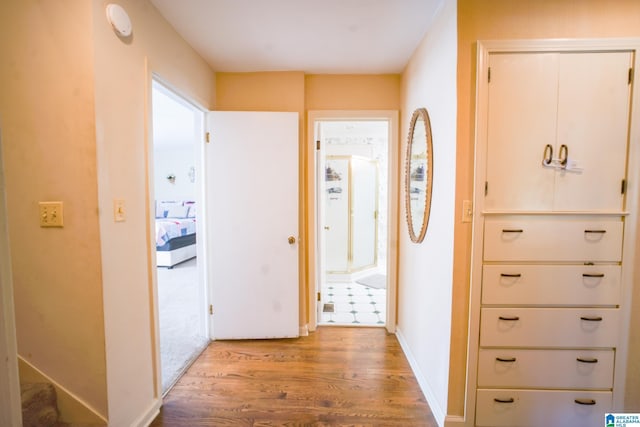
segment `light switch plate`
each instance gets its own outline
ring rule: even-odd
[[[63,227],[63,201],[48,201],[46,202],[39,202],[40,227]]]
[[[126,210],[125,201],[122,199],[115,199],[114,202],[114,221],[117,222],[124,222],[126,219]]]
[[[471,222],[473,217],[473,210],[472,201],[470,200],[463,200],[462,215],[462,222],[465,223]]]

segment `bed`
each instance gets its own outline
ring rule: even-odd
[[[161,201],[156,203],[156,212],[155,237],[157,266],[171,268],[180,263],[195,257],[197,253],[196,248],[196,207],[194,202],[190,201]]]

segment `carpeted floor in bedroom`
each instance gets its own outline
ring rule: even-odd
[[[177,265],[172,269],[158,268],[158,294],[162,388],[163,392],[169,389],[182,373],[207,345],[210,340],[205,335],[204,291],[198,288],[198,278],[197,259],[195,258]]]

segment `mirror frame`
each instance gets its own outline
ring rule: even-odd
[[[427,229],[430,213],[432,192],[433,174],[433,149],[431,125],[428,113],[425,108],[418,108],[413,113],[409,128],[405,165],[405,200],[406,218],[410,237],[412,242],[417,243],[421,243],[424,239]],[[414,213],[411,208],[410,192],[411,160],[412,146],[419,143],[426,145],[426,160],[427,172],[425,176],[426,181],[425,194],[425,202],[421,228],[417,235],[414,231]],[[414,141],[414,135],[415,127],[420,117],[425,127],[426,141]]]

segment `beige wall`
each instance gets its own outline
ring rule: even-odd
[[[299,113],[300,133],[300,238],[304,242],[300,256],[300,273],[301,277],[300,300],[300,326],[307,325],[309,311],[308,302],[310,279],[313,275],[312,270],[313,249],[315,242],[309,228],[311,223],[310,215],[315,211],[315,201],[308,198],[313,194],[313,179],[309,176],[308,145],[305,139],[306,131],[306,112],[310,110],[369,110],[376,109],[395,110],[399,109],[400,75],[306,75],[302,72],[257,72],[253,73],[216,73],[216,109],[232,111],[293,111]]]
[[[81,398],[103,416],[107,415],[107,400],[100,243],[98,216],[93,79],[92,4],[85,1],[68,1],[63,8],[57,1],[9,0],[0,2],[0,94],[0,117],[7,188],[7,199],[15,298],[16,322],[19,355]],[[64,202],[64,229],[39,228],[38,201],[59,200]]]
[[[211,108],[215,85],[215,74],[204,61],[174,30],[147,0],[118,0],[130,16],[133,26],[133,36],[124,40],[118,38],[106,20],[104,7],[109,1],[93,0],[93,43],[95,55],[95,100],[98,194],[103,273],[104,305],[109,421],[112,426],[145,425],[160,404],[159,387],[154,381],[155,343],[153,339],[155,315],[152,310],[154,297],[153,280],[155,273],[150,267],[149,258],[155,255],[149,232],[152,214],[148,209],[149,184],[148,159],[152,151],[147,144],[151,72],[156,73],[167,83],[205,108]],[[115,223],[113,219],[113,199],[124,199],[126,206],[127,217],[125,222]]]
[[[400,106],[400,74],[366,75],[318,75],[310,74],[305,77],[305,102],[306,110],[398,110]]]
[[[458,0],[458,104],[457,137],[458,144],[456,186],[456,212],[461,212],[462,200],[472,199],[473,187],[473,165],[475,94],[476,40],[544,38],[640,37],[640,2],[633,0],[602,1],[598,0],[482,0]],[[464,393],[466,369],[466,349],[469,295],[469,278],[471,235],[471,224],[460,222],[456,215],[454,270],[453,306],[449,395],[449,414],[463,415],[464,411]],[[637,410],[640,386],[640,369],[630,365],[626,400],[629,407],[634,406]],[[635,327],[630,344],[629,362],[640,359],[640,341]],[[640,312],[640,301],[635,301],[635,314]],[[640,320],[637,314],[631,324],[638,324]]]

